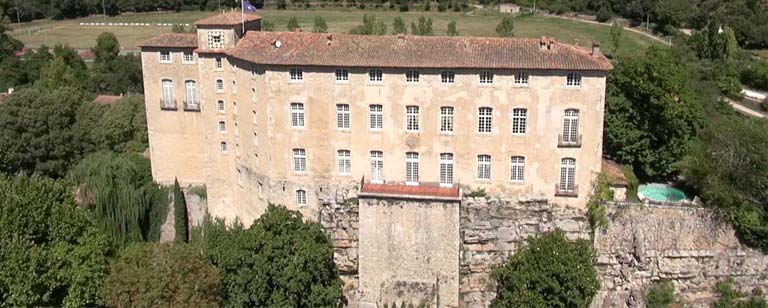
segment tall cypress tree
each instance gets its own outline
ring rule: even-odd
[[[188,242],[189,234],[188,211],[185,198],[177,179],[175,179],[174,186],[174,204],[175,238],[175,242]]]

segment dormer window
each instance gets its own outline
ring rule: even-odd
[[[219,31],[212,31],[208,33],[208,48],[211,49],[223,49],[224,47],[224,33]]]
[[[582,82],[582,78],[581,74],[577,73],[570,73],[568,74],[567,75],[566,86],[569,87],[580,87]]]
[[[493,80],[494,76],[491,72],[481,72],[479,75],[480,84],[484,84],[486,85],[493,84]]]
[[[294,69],[290,69],[289,76],[290,74],[290,81],[295,82],[299,82],[303,81],[303,73],[302,69],[296,68],[292,68]]]
[[[216,57],[214,58],[215,66],[215,70],[219,71],[223,70],[223,61],[221,57]]]
[[[162,50],[164,51],[160,51],[160,63],[172,63],[171,52],[167,50]]]

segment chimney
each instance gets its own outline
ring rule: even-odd
[[[598,57],[602,55],[600,48],[600,43],[598,42],[593,42],[592,46],[592,50],[591,55],[594,57]]]
[[[401,33],[397,34],[397,44],[399,45],[403,45],[405,42],[405,35]]]
[[[333,38],[332,34],[328,34],[326,38],[327,38],[327,45],[329,45],[330,46],[332,42]]]
[[[540,40],[539,45],[541,50],[549,50],[551,46],[551,39],[547,38],[546,36],[542,36]]]

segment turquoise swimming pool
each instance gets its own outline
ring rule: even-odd
[[[638,197],[642,200],[649,200],[659,202],[677,202],[682,201],[686,199],[685,193],[678,189],[674,188],[669,185],[661,184],[645,184],[638,187]]]

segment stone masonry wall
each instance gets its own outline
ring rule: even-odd
[[[334,252],[334,259],[340,275],[344,283],[344,294],[350,302],[356,300],[356,294],[353,290],[357,289],[359,282],[358,272],[359,222],[359,208],[357,199],[350,199],[342,203],[330,201],[322,202],[319,215],[319,221],[331,238],[332,240]]]

